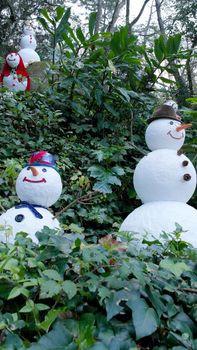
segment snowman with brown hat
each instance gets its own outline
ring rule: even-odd
[[[147,145],[152,152],[149,153],[141,159],[136,168],[134,174],[134,187],[138,196],[144,204],[132,212],[124,221],[121,226],[120,231],[137,232],[142,239],[146,233],[148,239],[159,238],[163,230],[167,233],[174,231],[176,223],[180,224],[184,231],[180,237],[197,248],[197,210],[185,203],[192,197],[196,187],[196,171],[191,161],[185,155],[180,152],[180,148],[183,146],[185,138],[185,130],[193,125],[191,124],[183,124],[180,117],[177,113],[178,107],[176,103],[170,100],[165,103],[156,110],[148,121],[148,126],[146,130],[145,137]]]

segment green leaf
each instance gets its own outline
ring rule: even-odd
[[[177,53],[179,49],[181,41],[181,34],[179,33],[175,34],[174,36],[170,36],[167,41],[166,46],[167,55],[172,55]]]
[[[65,311],[65,308],[57,308],[59,309],[50,310],[46,315],[44,321],[39,324],[39,329],[41,329],[47,332],[48,332],[50,327],[52,324],[60,314],[64,311]]]
[[[95,25],[96,21],[97,14],[96,12],[92,12],[91,14],[90,12],[89,21],[89,32],[90,36],[93,36],[94,32]]]
[[[157,315],[154,309],[149,307],[145,300],[141,298],[138,298],[135,300],[130,299],[127,303],[127,305],[131,308],[132,312],[132,316],[134,327],[135,327],[136,337],[138,339],[148,336],[154,333],[158,327],[159,325],[159,320]]]
[[[162,62],[165,56],[165,51],[164,40],[163,36],[160,36],[160,38],[154,40],[154,53],[156,57],[159,62]]]
[[[51,331],[45,335],[40,338],[37,343],[34,343],[27,349],[32,350],[77,350],[77,345],[74,344],[73,336],[71,334],[62,324],[63,323],[57,322],[59,323],[56,323],[52,331]]]
[[[84,43],[85,42],[85,38],[83,33],[81,27],[78,27],[76,30],[76,34],[78,39],[79,39],[81,43]]]
[[[61,288],[59,284],[56,281],[52,280],[48,280],[50,281],[45,281],[41,283],[40,299],[41,298],[50,298],[56,295],[60,292]]]
[[[68,47],[72,50],[75,55],[76,53],[76,51],[73,44],[71,40],[65,32],[63,32],[62,35],[63,38]]]
[[[53,24],[53,20],[51,19],[48,12],[46,8],[42,8],[39,12],[44,18],[45,16],[45,20],[46,19],[52,24]]]
[[[33,300],[27,300],[26,305],[19,310],[20,313],[28,313],[33,311],[34,309],[34,304]]]
[[[75,296],[77,292],[77,288],[75,283],[69,280],[65,280],[62,285],[62,288],[67,295],[69,299],[71,299]]]
[[[164,77],[160,77],[160,81],[161,79],[164,83],[171,84],[175,84],[176,82],[174,80],[168,79]]]
[[[61,19],[63,15],[65,10],[64,7],[60,6],[58,6],[58,8],[57,6],[55,10],[56,12],[56,18],[55,19],[57,22]]]
[[[50,28],[49,27],[45,19],[41,17],[38,17],[38,21],[41,23],[42,27],[46,30],[52,35],[54,35],[54,34]]]
[[[192,270],[190,266],[187,265],[183,262],[179,262],[175,263],[172,259],[168,258],[161,260],[160,265],[160,267],[169,271],[173,273],[177,278],[181,276],[182,273],[186,271],[190,271]]]
[[[66,24],[68,24],[68,20],[70,16],[71,8],[68,8],[65,12],[56,30],[56,38],[57,42],[63,41],[62,40],[63,33],[66,31]]]
[[[8,300],[15,298],[20,295],[22,294],[23,295],[27,297],[29,296],[29,292],[26,288],[20,287],[14,287],[11,291],[8,297]]]
[[[59,273],[55,270],[51,269],[47,269],[49,270],[45,270],[44,269],[43,274],[49,278],[50,279],[57,281],[61,281],[62,279],[62,278]]]
[[[111,186],[107,183],[105,182],[107,181],[98,181],[100,182],[96,182],[93,187],[93,190],[103,193],[112,193],[112,191]]]

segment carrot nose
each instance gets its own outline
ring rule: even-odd
[[[177,133],[178,132],[185,129],[192,127],[192,124],[184,124],[176,128]]]
[[[38,170],[34,167],[30,167],[31,171],[32,171],[32,175],[35,176],[39,175],[39,174]]]

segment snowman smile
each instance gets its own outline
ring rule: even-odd
[[[12,59],[8,58],[8,61],[15,61],[17,59]]]
[[[23,182],[27,181],[25,182],[36,183],[42,183],[42,182],[46,183],[47,182],[46,179],[42,178],[41,180],[32,180],[25,177],[24,176]]]
[[[170,130],[167,134],[168,136],[169,134],[171,138],[178,140],[182,139],[184,136],[183,132],[180,137],[176,137],[172,135],[171,131]]]

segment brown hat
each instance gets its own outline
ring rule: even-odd
[[[163,118],[172,119],[181,122],[181,118],[180,116],[176,114],[175,110],[170,106],[164,104],[156,109],[153,114],[148,120],[148,124],[149,124],[153,121],[159,119],[165,119]]]

